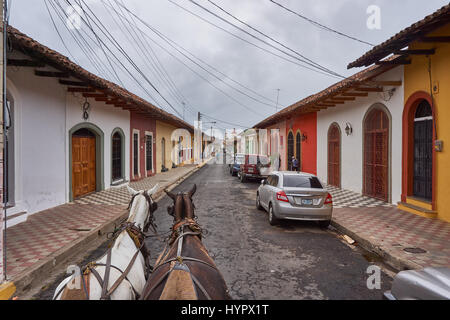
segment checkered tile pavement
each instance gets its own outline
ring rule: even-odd
[[[363,208],[390,207],[394,206],[390,204],[373,198],[370,198],[354,192],[337,188],[333,186],[327,185],[326,187],[328,191],[329,191],[333,198],[333,208]]]
[[[113,187],[107,190],[91,194],[73,201],[76,204],[80,204],[84,205],[88,204],[99,205],[117,205],[128,204],[131,199],[131,197],[128,192],[126,186]],[[150,189],[159,182],[160,189],[165,187],[183,176],[193,169],[197,165],[185,165],[185,166],[172,169],[167,172],[161,173],[154,176],[130,183],[129,186],[136,190],[146,190]]]
[[[430,219],[402,211],[393,206],[389,207],[380,206],[372,208],[338,208],[334,210],[333,215],[335,222],[349,230],[395,257],[402,260],[412,262],[422,267],[439,267],[441,266],[450,267],[450,223],[435,219]],[[421,248],[427,253],[411,254],[404,251],[405,248]]]
[[[126,187],[122,186],[86,196],[71,203],[53,208],[31,215],[27,221],[7,229],[7,272],[8,278],[12,278],[59,250],[71,242],[81,238],[90,231],[123,215],[131,198]],[[195,168],[195,165],[187,165],[131,183],[131,187],[137,190],[151,189],[157,182],[163,188],[183,177]]]
[[[29,217],[27,221],[7,229],[7,274],[9,278],[13,277],[43,259],[60,249],[71,242],[78,239],[91,230],[99,226],[120,216],[126,212],[126,206],[122,205],[109,206],[101,205],[79,205],[67,204],[37,213]]]

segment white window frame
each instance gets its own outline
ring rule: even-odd
[[[138,137],[138,147],[137,154],[138,162],[137,167],[138,173],[137,177],[139,178],[141,177],[140,162],[140,130],[136,129],[133,129],[132,142],[132,165],[131,163],[132,168],[132,172],[133,178],[137,178],[136,177],[134,169],[134,139],[136,133]]]
[[[145,134],[146,140],[148,136],[151,137],[152,145],[152,153],[155,147],[155,142],[153,139],[153,132],[145,131]],[[147,163],[147,152],[146,143],[144,147],[145,157],[145,173],[146,177],[148,176]],[[152,163],[152,169],[151,171],[153,175],[155,172],[155,167],[154,163]],[[154,161],[154,157],[152,154],[152,162],[155,162]]]

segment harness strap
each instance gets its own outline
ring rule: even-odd
[[[194,283],[198,286],[207,299],[208,300],[212,300],[211,298],[205,289],[201,284],[199,280],[192,274],[192,271],[190,274]]]
[[[169,269],[160,279],[157,283],[155,283],[147,293],[148,294],[143,295],[139,300],[146,300],[147,298],[153,291],[157,286],[161,284],[172,271],[172,269]],[[148,281],[144,287],[144,289],[143,291],[144,293],[147,287],[150,282],[149,283]]]
[[[184,261],[189,261],[198,262],[206,265],[217,270],[217,267],[213,266],[213,265],[199,259],[188,257],[180,256],[182,257],[178,257],[167,260],[154,268],[154,271],[160,267],[166,264],[170,263],[174,261],[179,261],[179,259],[183,260]]]
[[[121,275],[115,282],[108,292],[105,294],[109,297],[117,288],[120,284],[126,277],[130,271],[141,249],[142,248],[139,248],[134,255],[129,264],[125,270]]]
[[[108,249],[106,262],[105,271],[102,288],[102,291],[100,300],[103,300],[111,298],[107,295],[109,281],[111,266],[111,257],[112,247]]]

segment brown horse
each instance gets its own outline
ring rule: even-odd
[[[192,197],[197,189],[195,184],[190,192],[176,194],[166,191],[169,197],[173,199],[174,204],[168,207],[168,213],[174,217],[174,223],[172,227],[172,233],[165,248],[157,260],[152,274],[148,280],[140,300],[227,300],[231,299],[224,279],[211,258],[202,242],[202,230],[196,221]]]

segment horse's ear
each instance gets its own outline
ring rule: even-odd
[[[128,185],[127,184],[127,189],[131,196],[133,196],[139,193],[139,192],[135,190]]]
[[[151,196],[155,193],[156,193],[159,188],[159,184],[156,184],[154,187],[147,191],[147,193],[150,197]]]
[[[164,191],[169,197],[175,201],[176,199],[176,195],[169,191],[165,189]]]
[[[193,187],[188,193],[189,197],[192,198],[192,197],[195,193],[197,189],[197,187],[195,183]]]

